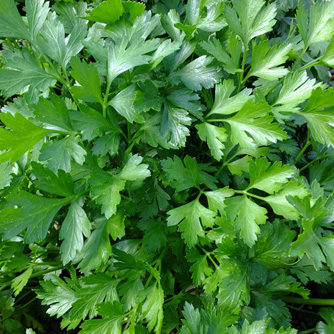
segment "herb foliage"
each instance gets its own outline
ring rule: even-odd
[[[30,0],[18,5],[12,0],[0,0],[1,69],[0,185],[1,333],[42,333],[45,329],[31,306],[61,321],[62,330],[78,329],[80,334],[135,333],[180,333],[291,334],[314,327],[320,334],[333,333],[334,311],[330,308],[313,308],[311,320],[297,324],[292,315],[297,304],[328,306],[334,305],[330,295],[334,266],[333,206],[334,91],[328,70],[334,66],[334,2],[239,0],[226,1],[208,0],[172,0],[139,2],[110,0],[97,3]]]

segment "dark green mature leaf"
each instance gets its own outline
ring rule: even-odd
[[[76,97],[87,102],[97,102],[101,104],[103,103],[101,92],[100,78],[98,72],[97,67],[93,63],[87,64],[85,60],[79,61],[81,60],[77,57],[73,58],[70,63],[72,68],[71,75],[81,86],[72,86],[71,91],[74,95]]]
[[[8,113],[3,113],[0,117],[1,121],[11,129],[12,131],[0,128],[0,141],[1,149],[6,151],[0,155],[0,162],[10,161],[14,162],[18,160],[22,155],[33,148],[35,144],[36,144],[48,134],[53,131],[42,128],[35,125],[29,121],[20,114],[15,114],[14,116]]]
[[[9,37],[26,39],[30,40],[30,35],[28,30],[22,18],[17,9],[16,4],[13,0],[0,0],[0,37]],[[32,1],[28,2],[31,3]]]
[[[63,206],[68,204],[74,197],[70,197],[62,199],[56,199],[46,198],[23,191],[22,190],[19,194],[8,199],[8,207],[0,211],[0,232],[4,234],[4,239],[9,239],[17,235],[26,229],[28,229],[25,235],[25,243],[31,243],[38,239],[43,240],[46,236],[53,220],[56,214]]]
[[[322,318],[326,321],[326,323],[322,322],[323,321],[318,322],[316,328],[319,333],[320,334],[330,334],[332,331],[334,324],[334,312],[332,308],[321,308],[319,313]]]

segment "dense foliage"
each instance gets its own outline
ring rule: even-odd
[[[0,72],[1,108],[0,147],[0,286],[0,333],[53,333],[51,327],[59,322],[63,332],[84,334],[151,333],[211,334],[219,333],[266,334],[303,332],[334,333],[334,311],[329,307],[334,303],[333,276],[334,266],[334,171],[334,90],[331,86],[330,68],[334,63],[334,2],[241,0],[171,0],[139,2],[112,0],[90,4],[82,1],[49,3],[42,0],[28,0],[24,3],[0,0],[1,67]]]

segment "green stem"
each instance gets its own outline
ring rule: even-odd
[[[299,63],[302,59],[302,58],[306,52],[307,51],[307,47],[305,48],[304,48],[301,54],[298,58],[297,60],[292,67],[291,72],[293,72],[296,68]]]
[[[106,90],[102,106],[103,111],[103,115],[106,119],[106,112],[108,104],[108,99],[112,81],[108,79]]]
[[[298,69],[298,71],[302,71],[314,66],[318,65],[320,62],[320,58],[316,58],[318,59],[314,59],[314,60]]]
[[[317,298],[305,299],[301,297],[282,297],[281,299],[285,302],[289,303],[306,305],[310,305],[327,306],[334,306],[334,299],[323,299]]]
[[[315,327],[304,331],[299,332],[299,334],[314,334],[315,333],[317,329]]]
[[[322,159],[325,158],[329,157],[332,154],[328,154],[318,157],[310,162],[299,170],[302,171],[306,169],[311,165],[317,161]]]
[[[244,81],[243,79],[244,77],[245,64],[246,62],[247,53],[248,43],[246,46],[244,43],[244,50],[243,55],[242,66],[241,68],[242,72],[240,74],[238,82],[238,88],[237,92],[239,93],[242,85]],[[247,76],[245,79],[246,82],[247,78]]]
[[[309,138],[310,138],[310,129],[308,129],[307,137],[306,142],[304,146],[299,153],[295,159],[294,164],[296,164],[299,160],[308,147],[311,145],[311,142]]]
[[[207,251],[200,245],[198,245],[199,247],[205,254],[210,260],[217,270],[219,266],[220,265],[217,265],[216,261],[211,257],[211,253]]]
[[[244,195],[255,198],[260,200],[265,201],[265,198],[254,194],[250,193],[245,190],[240,191],[236,190],[235,189],[235,193],[243,194]]]

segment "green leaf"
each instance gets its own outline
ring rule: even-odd
[[[294,239],[296,235],[295,231],[292,230],[284,224],[278,220],[276,220],[272,223],[266,224],[261,227],[261,233],[254,247],[255,255],[254,259],[265,267],[269,269],[276,269],[284,267],[292,260],[289,257],[289,250]]]
[[[196,91],[198,91],[204,88],[208,89],[213,87],[217,83],[219,82],[220,76],[219,71],[215,66],[207,67],[212,62],[212,58],[205,56],[201,56],[189,63],[181,69],[177,71],[172,73],[169,77],[169,81],[173,84],[177,84],[181,82],[187,87]]]
[[[16,4],[14,0],[0,0],[0,37],[6,37],[24,39],[30,40],[30,35],[28,30],[22,18],[17,9]]]
[[[37,188],[43,191],[60,196],[66,197],[74,195],[74,187],[73,180],[70,174],[65,173],[62,169],[58,171],[58,176],[49,169],[35,162],[32,162],[33,173],[37,179],[34,182]]]
[[[10,161],[15,162],[25,153],[33,148],[35,144],[36,144],[45,137],[49,133],[53,131],[44,129],[35,125],[29,121],[20,114],[16,113],[14,116],[9,113],[2,113],[0,116],[0,120],[8,127],[13,131],[3,129],[5,128],[0,128],[0,142],[1,150],[7,150],[0,155],[0,162]]]
[[[303,102],[308,99],[311,95],[313,90],[317,88],[322,86],[319,82],[317,85],[315,79],[309,79],[305,70],[301,72],[297,72],[287,75],[284,79],[283,85],[278,97],[274,105],[284,105],[283,110],[286,110],[286,108],[292,108]]]
[[[132,1],[123,1],[122,4],[125,12],[130,14],[129,20],[130,20],[133,24],[136,18],[137,17],[142,15],[145,9],[145,4]]]
[[[71,122],[68,109],[64,100],[57,95],[53,93],[48,99],[40,98],[38,104],[34,105],[34,109],[33,112],[36,119],[43,123],[44,127],[55,131],[56,132],[66,132],[70,134],[74,133]]]
[[[198,242],[199,237],[205,237],[204,231],[202,226],[207,227],[212,227],[214,223],[214,218],[216,214],[212,211],[206,208],[200,204],[199,199],[196,200],[184,205],[168,211],[169,216],[167,220],[168,226],[173,226],[179,224],[179,228],[178,228],[182,235],[182,237],[190,248],[196,245]]]
[[[213,157],[218,161],[220,161],[223,155],[224,155],[223,150],[225,147],[223,143],[224,142],[226,141],[228,137],[224,128],[220,128],[215,126],[208,123],[204,123],[196,125],[196,129],[198,130],[198,134],[200,138],[202,141],[206,141]]]
[[[95,155],[99,155],[104,156],[108,154],[108,153],[113,156],[113,155],[117,154],[119,148],[120,142],[120,140],[118,132],[111,132],[99,138],[94,141],[94,146],[91,152]]]
[[[231,142],[236,145],[239,144],[241,148],[254,149],[258,145],[267,145],[270,143],[275,143],[279,140],[289,138],[283,130],[277,123],[273,123],[274,118],[269,115],[270,108],[267,104],[260,102],[255,103],[251,100],[245,103],[245,104],[240,111],[231,118],[220,120],[226,122],[231,126]]]
[[[320,334],[331,334],[332,330],[334,327],[334,312],[332,308],[321,308],[319,312],[319,315],[327,322],[325,323],[321,321],[317,323],[316,328],[317,332]]]
[[[282,167],[282,162],[275,162],[271,165],[269,161],[265,157],[255,160],[251,160],[249,168],[250,172],[250,183],[246,190],[255,188],[266,192],[272,194],[282,189],[282,185],[288,182],[288,179],[293,177],[296,172],[295,168],[288,165],[283,165]]]
[[[108,259],[111,254],[111,247],[109,235],[110,221],[104,218],[103,219],[95,220],[96,226],[89,238],[87,239],[83,248],[80,254],[80,262],[79,266],[82,272],[87,272],[94,269],[98,269],[101,265],[107,263]]]
[[[206,192],[204,193],[207,198],[208,202],[209,209],[213,211],[218,213],[218,212],[223,216],[225,213],[225,199],[234,195],[234,191],[233,190],[226,187],[224,188],[220,189],[219,190]]]
[[[49,307],[46,312],[52,316],[57,316],[58,318],[62,316],[71,309],[72,305],[77,299],[75,296],[75,293],[72,288],[56,275],[52,274],[50,280],[41,280],[40,283],[42,289],[35,290],[38,299],[42,299],[42,305],[48,305]]]
[[[150,176],[151,174],[149,170],[148,169],[148,165],[142,163],[143,159],[143,158],[136,154],[131,156],[123,168],[119,175],[120,178],[124,180],[133,181],[142,180]]]
[[[272,81],[276,80],[284,76],[289,73],[289,70],[280,65],[284,64],[288,58],[288,54],[292,48],[292,44],[277,44],[273,46],[269,46],[269,40],[265,40],[257,44],[253,43],[252,56],[252,61],[251,68],[247,75],[246,79],[247,78],[254,76],[267,80]]]
[[[39,41],[39,44],[44,53],[54,60],[64,68],[65,68],[73,56],[77,55],[83,47],[82,40],[86,37],[87,33],[87,28],[85,24],[77,24],[72,30],[70,35],[65,38],[65,33],[63,25],[55,16],[46,21],[41,30],[41,37]]]
[[[63,222],[61,227],[59,236],[60,240],[64,240],[61,245],[60,251],[62,256],[62,261],[64,265],[71,261],[73,261],[78,253],[82,250],[84,242],[84,235],[87,239],[90,235],[90,222],[85,212],[80,204],[78,200],[72,202],[70,206],[67,214]]]
[[[186,137],[189,136],[189,130],[187,126],[191,124],[191,119],[188,115],[187,111],[183,109],[175,108],[171,103],[165,103],[162,113],[161,120],[161,124],[160,131],[164,139],[175,148],[185,146],[186,141]]]
[[[299,2],[297,12],[296,19],[299,31],[303,39],[305,45],[304,47],[305,49],[311,45],[318,43],[324,42],[330,40],[334,33],[334,29],[332,19],[332,14],[334,10],[334,4],[331,2],[316,2],[310,7],[309,14],[306,10],[302,2]]]
[[[206,1],[207,0],[191,0],[187,3],[186,12],[186,20],[187,24],[192,25],[193,25],[197,24],[200,17],[200,14]]]
[[[267,215],[266,217],[267,210],[264,208],[256,204],[245,196],[236,196],[231,198],[226,199],[225,203],[226,207],[226,212],[228,219],[233,220],[235,228],[239,231],[241,237],[246,244],[250,247],[252,247],[257,239],[257,235],[260,233],[260,229],[258,225],[266,223]]]
[[[164,171],[166,175],[166,182],[172,186],[178,192],[194,187],[199,188],[199,184],[206,184],[209,188],[213,188],[216,181],[215,178],[203,171],[197,163],[196,159],[189,156],[184,157],[184,164],[178,156],[174,156],[174,159],[168,158],[161,162]]]
[[[308,195],[308,192],[304,186],[296,181],[291,181],[285,185],[282,190],[272,195],[263,198],[272,208],[275,213],[282,216],[287,219],[292,220],[297,220],[300,215],[296,209],[287,199],[288,196],[298,196],[300,199]]]
[[[42,148],[40,152],[39,161],[48,161],[47,165],[55,174],[60,169],[64,170],[68,174],[71,170],[71,160],[72,158],[80,165],[84,164],[86,152],[78,143],[74,136],[69,136],[57,141],[55,141],[49,145]]]
[[[246,269],[245,271],[241,263],[234,261],[230,261],[224,266],[224,270],[228,271],[230,275],[223,277],[219,285],[219,289],[217,297],[218,299],[218,305],[234,312],[238,312],[243,304],[248,304],[250,301],[250,294],[248,284],[248,273]]]
[[[252,99],[251,95],[251,90],[246,88],[239,93],[231,97],[231,96],[234,91],[236,87],[234,85],[233,80],[224,80],[222,84],[216,85],[215,90],[215,101],[213,105],[212,109],[207,116],[214,114],[221,114],[225,115],[228,114],[232,114],[240,110],[244,106],[246,102]]]
[[[241,37],[246,47],[251,39],[271,31],[275,23],[276,9],[275,2],[269,5],[264,7],[265,1],[263,0],[256,0],[251,3],[246,0],[232,0],[233,7],[225,6],[225,17],[229,26],[235,33]]]
[[[28,229],[25,235],[25,243],[31,243],[38,239],[43,240],[47,234],[55,216],[60,209],[71,201],[71,198],[57,199],[46,198],[23,191],[21,191],[18,195],[10,197],[8,200],[8,204],[12,208],[7,208],[0,211],[0,232],[4,234],[4,239],[9,239],[16,236],[24,230]]]
[[[104,23],[109,24],[111,24],[117,21],[122,15],[124,11],[121,0],[106,0],[101,3],[90,12],[89,15],[84,17],[86,19],[92,21]]]
[[[97,314],[97,305],[104,301],[108,302],[113,301],[117,301],[118,297],[116,287],[119,282],[119,280],[112,279],[110,275],[103,273],[97,273],[97,274],[84,277],[81,282],[85,283],[81,287],[75,294],[75,296],[77,299],[73,304],[70,312],[69,319],[74,320],[85,319],[87,315],[91,318],[95,317]]]
[[[12,167],[10,163],[9,162],[5,162],[0,164],[0,190],[5,188],[9,186],[11,182],[12,178],[11,171],[12,173]]]
[[[220,62],[224,63],[224,70],[229,73],[234,74],[241,71],[239,67],[239,60],[237,64],[236,64],[235,60],[231,57],[223,47],[221,42],[217,39],[214,36],[207,41],[204,41],[200,42],[200,46],[207,52],[215,58]]]
[[[49,12],[49,4],[48,2],[44,3],[44,0],[27,0],[25,4],[26,4],[26,14],[28,25],[29,32],[32,40],[36,41],[37,37],[37,36],[45,21]]]
[[[26,95],[29,101],[37,102],[39,93],[47,91],[49,87],[53,85],[56,81],[54,76],[46,72],[37,65],[35,60],[32,60],[29,54],[26,52],[23,54],[16,53],[9,58],[5,58],[5,67],[0,69],[0,88],[5,96],[12,96],[16,94],[23,94],[28,89]]]
[[[163,314],[164,292],[162,289],[160,284],[156,283],[147,288],[144,292],[146,295],[145,301],[142,306],[142,311],[146,321],[147,321],[147,328],[151,331],[154,329],[155,333],[160,333],[161,331],[163,319]]]
[[[115,126],[110,122],[104,118],[102,114],[96,110],[86,105],[80,105],[80,111],[71,111],[70,116],[74,129],[78,131],[82,131],[82,140],[86,140],[90,141],[94,139],[104,133],[108,131],[113,131],[113,134],[117,130],[116,126]]]
[[[158,89],[154,84],[154,83],[150,81],[146,81],[145,83],[139,83],[139,85],[142,90],[137,90],[134,102],[134,107],[136,111],[140,113],[148,111],[151,109],[158,111],[160,111],[163,100],[162,96],[160,94]]]
[[[129,86],[121,91],[114,97],[113,97],[109,103],[117,112],[131,123],[136,122],[140,122],[141,124],[142,119],[139,113],[135,110],[134,106],[134,102],[136,98],[136,85],[134,84]]]
[[[306,120],[311,131],[314,139],[315,140],[325,145],[334,147],[334,132],[332,128],[334,125],[334,109],[331,102],[334,95],[334,89],[330,89],[322,91],[320,87],[312,92],[312,94],[306,106],[299,114]]]
[[[193,305],[186,302],[184,308],[184,310],[182,311],[184,318],[182,321],[183,324],[181,333],[184,334],[198,334],[203,332],[203,325],[201,322],[201,317],[200,313],[198,309],[195,309]]]
[[[30,267],[27,269],[21,274],[13,279],[12,284],[11,286],[14,291],[14,295],[17,296],[22,290],[26,285],[28,281],[31,276],[33,271],[32,267]]]
[[[325,52],[321,57],[321,61],[326,64],[326,65],[331,67],[334,66],[334,38],[333,36]]]
[[[79,61],[81,60],[77,57],[73,58],[70,63],[72,68],[71,75],[80,85],[76,86],[71,86],[70,90],[74,95],[76,97],[86,102],[96,102],[102,104],[103,102],[101,94],[101,88],[100,79],[97,68],[93,63],[86,64],[85,60]]]
[[[122,334],[122,328],[121,324],[124,317],[122,307],[120,303],[116,301],[112,302],[114,303],[108,302],[99,305],[99,312],[103,317],[103,319],[96,319],[85,321],[81,326],[82,330],[79,332],[82,334],[98,334],[105,333]]]

